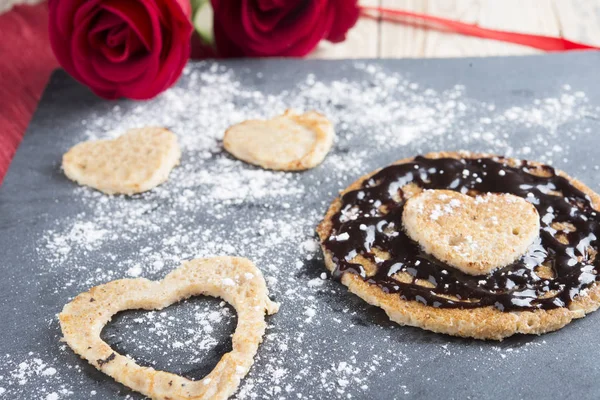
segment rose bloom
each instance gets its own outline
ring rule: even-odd
[[[180,75],[190,55],[190,41],[193,28],[191,22],[191,6],[189,0],[49,0],[49,34],[52,47],[59,62],[69,74],[92,89],[97,95],[109,99],[124,97],[135,99],[149,99],[173,85]]]
[[[314,49],[321,39],[337,42],[343,41],[347,32],[357,21],[359,14],[357,0],[211,0],[214,11],[214,31],[216,44],[220,54],[226,57],[255,56],[304,56]]]

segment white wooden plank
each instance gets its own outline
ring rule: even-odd
[[[11,10],[13,6],[21,4],[34,4],[39,3],[43,0],[0,0],[0,14],[7,11]]]
[[[480,25],[485,27],[513,32],[544,35],[556,37],[560,36],[560,27],[556,19],[552,0],[538,0],[534,1],[512,0],[497,1],[487,0],[482,3],[482,7],[478,21]],[[481,55],[511,55],[541,53],[541,51],[524,46],[517,45],[487,40],[479,40]]]
[[[600,46],[600,1],[596,0],[554,0],[555,13],[555,17],[558,21],[561,31],[563,37],[567,39],[597,46]]]
[[[554,5],[552,0],[538,0],[530,2],[519,0],[426,0],[382,0],[383,6],[399,8],[453,19],[469,23],[477,23],[482,26],[502,30],[551,35],[559,35],[560,28],[554,13]],[[383,23],[381,30],[381,57],[437,57],[530,54],[538,51],[527,47],[443,32],[429,30],[391,23]]]
[[[380,56],[385,58],[406,57],[423,57],[426,44],[428,31],[408,25],[388,22],[382,22],[380,29]],[[428,1],[424,0],[381,0],[382,7],[394,8],[422,13],[428,13]]]

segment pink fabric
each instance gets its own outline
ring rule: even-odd
[[[11,160],[22,138],[52,71],[59,66],[53,54],[48,33],[48,4],[44,2],[33,6],[17,6],[10,11],[0,15],[0,53],[1,57],[0,66],[0,186],[5,175]],[[150,47],[149,41],[158,39],[152,37],[151,27],[146,27],[141,24],[134,24],[133,27],[141,30],[133,36],[128,28],[120,30],[118,25],[126,18],[120,0],[106,1],[107,9],[112,4],[116,5],[113,14],[99,15],[99,22],[93,28],[77,37],[92,45],[96,43],[98,50],[106,55],[107,59],[127,57],[127,52],[132,52],[141,47]],[[96,31],[102,28],[111,28],[112,36],[107,38],[107,42],[94,42]],[[155,77],[155,81],[174,81],[171,71],[162,69]],[[109,74],[114,78],[111,66],[93,65],[100,72],[99,76]],[[61,2],[56,12],[68,13],[72,11],[67,5],[74,2]],[[185,52],[185,57],[178,57],[182,66],[187,60],[189,49],[187,45],[180,51]],[[191,12],[188,1],[179,1],[184,7],[183,12],[188,16]],[[199,57],[212,55],[198,48],[195,55]],[[115,20],[114,16],[116,12],[122,12],[122,19]],[[142,73],[148,73],[149,66],[145,64]],[[122,71],[117,71],[122,79],[127,75]],[[72,29],[73,27],[66,24],[61,29]],[[91,6],[95,2],[91,0],[87,6]],[[123,42],[127,45],[119,47]],[[98,64],[103,60],[95,60]],[[185,34],[189,36],[189,29]]]
[[[0,185],[15,151],[21,140],[51,73],[58,65],[50,47],[47,30],[48,8],[45,2],[34,6],[18,6],[0,16],[0,30],[1,34],[0,47],[1,60],[0,65]]]

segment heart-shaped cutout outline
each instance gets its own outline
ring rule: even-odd
[[[248,259],[237,257],[215,257],[184,262],[182,266],[170,273],[162,281],[151,281],[144,278],[116,280],[93,288],[77,296],[65,306],[59,315],[59,319],[65,342],[78,354],[98,369],[122,384],[153,399],[226,399],[236,391],[241,380],[249,371],[266,329],[265,314],[275,314],[280,306],[269,299],[267,286],[260,270]],[[224,355],[212,371],[201,380],[193,381],[172,373],[139,366],[131,359],[116,352],[100,338],[101,331],[117,312],[134,309],[158,310],[195,295],[205,295],[221,298],[233,306],[237,312],[238,322],[232,338],[232,350]]]

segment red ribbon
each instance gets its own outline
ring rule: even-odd
[[[545,51],[554,52],[558,52],[576,50],[581,50],[600,49],[600,47],[591,46],[557,37],[531,34],[525,34],[492,29],[483,28],[475,24],[470,24],[444,18],[423,14],[382,7],[361,6],[361,11],[362,15],[369,18],[393,22],[409,24],[444,31],[449,31],[463,35],[495,40],[527,46]]]

